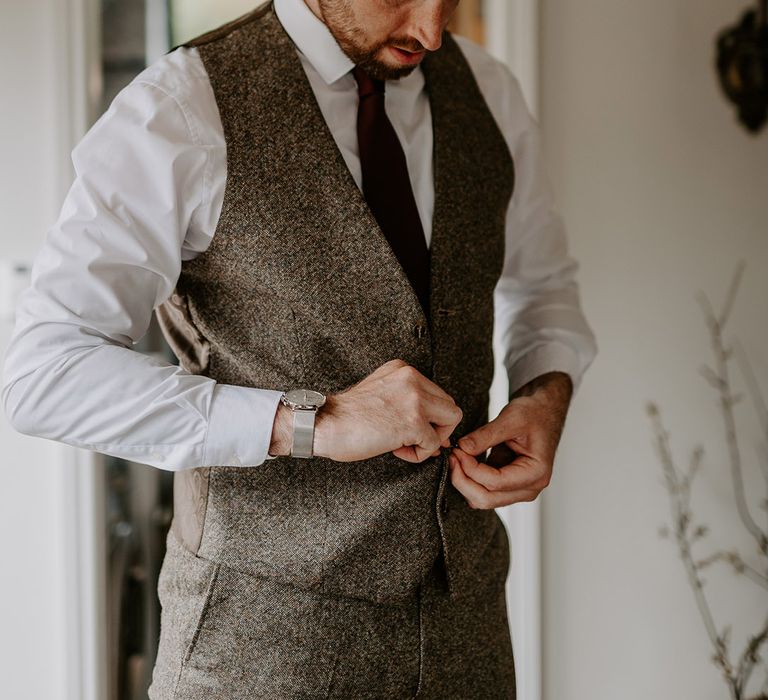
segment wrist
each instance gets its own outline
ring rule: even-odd
[[[543,392],[549,394],[556,395],[566,401],[570,400],[573,390],[573,385],[570,375],[561,371],[551,371],[538,376],[521,387],[511,395],[510,400],[522,396],[532,396],[538,393]]]
[[[291,409],[281,402],[278,405],[275,415],[270,445],[268,452],[270,456],[286,456],[290,455],[292,443],[292,426],[293,418]]]
[[[313,452],[315,456],[320,457],[331,458],[332,445],[334,444],[333,432],[334,422],[334,410],[336,407],[336,400],[334,395],[326,395],[326,403],[318,410],[315,421],[315,428]]]

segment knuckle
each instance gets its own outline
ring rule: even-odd
[[[405,381],[409,386],[417,386],[420,375],[419,371],[411,365],[405,365],[399,370],[402,374]]]

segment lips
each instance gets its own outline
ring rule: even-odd
[[[411,64],[420,62],[425,54],[424,50],[416,52],[409,51],[393,46],[388,46],[392,52],[401,62]]]

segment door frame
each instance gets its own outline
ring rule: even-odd
[[[106,560],[105,514],[103,500],[105,469],[104,458],[100,454],[59,443],[55,450],[57,465],[57,491],[60,495],[59,527],[57,534],[64,587],[60,594],[65,614],[66,685],[62,696],[74,700],[104,700],[107,696]],[[57,60],[52,68],[57,76],[59,115],[56,148],[52,155],[61,202],[73,181],[71,151],[98,116],[102,88],[100,14],[99,0],[63,0],[53,4],[61,31],[57,33],[57,43],[54,49]]]
[[[542,700],[542,536],[541,496],[531,502],[520,502],[496,510],[507,527],[510,542],[511,558],[510,572],[507,581],[507,603],[514,650],[518,700]],[[538,118],[539,100],[539,0],[484,0],[483,10],[488,20],[487,47],[490,53],[507,64],[519,81],[528,106],[534,118]],[[497,337],[494,341],[497,361],[496,377],[491,392],[490,415],[495,416],[507,402],[508,388],[506,373],[499,358],[504,356]]]

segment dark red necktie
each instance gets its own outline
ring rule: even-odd
[[[371,210],[412,285],[422,305],[425,314],[429,319],[429,290],[430,256],[411,185],[405,155],[396,133],[385,112],[385,82],[370,77],[362,68],[354,67],[353,74],[358,84],[359,100],[357,128],[362,175],[363,194]]]

